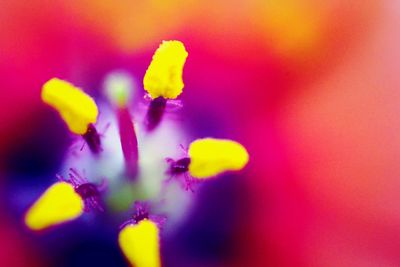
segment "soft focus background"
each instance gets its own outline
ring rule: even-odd
[[[43,235],[32,234],[24,229],[21,219],[30,199],[36,198],[54,179],[54,173],[60,171],[61,162],[69,141],[63,123],[40,102],[40,85],[53,76],[63,78],[81,86],[93,95],[97,95],[106,74],[116,69],[123,69],[141,80],[154,51],[163,39],[178,39],[185,43],[189,56],[184,72],[185,90],[182,96],[185,105],[182,117],[186,132],[195,137],[210,136],[232,138],[244,144],[250,152],[251,161],[247,169],[234,175],[225,175],[204,185],[194,194],[195,202],[186,220],[162,241],[162,257],[166,266],[400,266],[400,80],[400,2],[395,0],[368,1],[318,0],[126,0],[16,1],[0,0],[0,266],[127,266],[116,244],[117,229],[107,226],[107,217],[96,222],[65,225]]]

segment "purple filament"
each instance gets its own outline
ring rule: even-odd
[[[103,209],[99,202],[100,197],[100,193],[97,186],[95,184],[91,183],[85,183],[80,185],[75,188],[76,193],[77,193],[81,196],[84,201],[85,205],[84,209],[86,210],[84,211],[88,211],[91,209],[96,209],[100,211],[103,211]]]
[[[135,177],[137,173],[138,169],[138,143],[134,126],[132,116],[127,108],[119,108],[118,111],[118,119],[120,139],[121,145],[126,166],[126,170],[127,174],[131,177]]]
[[[88,128],[86,133],[82,135],[84,139],[89,147],[89,149],[95,154],[97,154],[102,151],[101,146],[101,142],[100,137],[94,125],[93,124],[89,124]]]
[[[106,186],[104,179],[100,187],[94,184],[89,182],[86,178],[80,175],[76,169],[70,168],[69,178],[68,180],[57,174],[57,178],[61,181],[70,183],[74,188],[76,193],[80,195],[84,202],[84,211],[88,211],[91,209],[96,209],[100,211],[104,210],[99,202],[100,196],[100,192],[104,190]]]
[[[166,158],[168,164],[169,162],[169,167],[166,172],[170,177],[170,178],[166,180],[167,184],[171,179],[176,178],[180,179],[181,177],[185,178],[182,180],[184,187],[185,190],[194,192],[193,186],[197,181],[188,173],[191,160],[189,157],[185,157],[175,161],[176,160],[170,158]]]
[[[190,165],[191,160],[189,157],[185,157],[176,161],[172,160],[169,160],[170,165],[168,170],[167,173],[172,176],[187,173],[189,168],[189,163]]]
[[[99,190],[98,190],[96,185],[92,183],[85,183],[76,187],[75,190],[83,199],[94,197],[98,197],[100,195]]]
[[[148,131],[152,131],[153,130],[158,126],[161,121],[164,114],[166,107],[167,101],[166,99],[162,97],[158,97],[158,98],[153,99],[150,103],[146,116],[146,126]]]
[[[132,224],[136,224],[145,219],[150,220],[157,224],[157,226],[161,229],[164,224],[166,220],[166,217],[161,215],[155,215],[151,214],[150,210],[150,206],[148,202],[144,201],[135,201],[134,206],[134,213],[130,219],[122,224],[119,229],[121,229],[128,225]]]
[[[134,205],[135,207],[135,212],[133,216],[132,217],[136,224],[142,220],[150,218],[149,217],[149,207],[148,203],[144,202],[136,201]]]

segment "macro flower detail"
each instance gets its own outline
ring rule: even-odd
[[[82,215],[84,208],[84,202],[78,193],[77,193],[72,185],[66,182],[57,182],[49,187],[40,197],[27,212],[25,216],[25,224],[31,229],[36,231],[45,229],[54,225],[66,222],[77,218]]]
[[[157,267],[161,266],[161,261],[159,247],[159,229],[156,223],[148,219],[144,219],[135,224],[128,224],[120,231],[118,240],[121,249],[124,254],[128,260],[130,264],[136,267]]]
[[[176,99],[182,92],[184,85],[182,78],[183,67],[187,58],[188,54],[182,42],[178,41],[163,41],[159,48],[156,51],[143,79],[144,88],[149,94],[152,99],[160,97],[167,99]]]
[[[221,174],[228,171],[238,171],[244,168],[250,159],[247,150],[238,142],[226,139],[209,138],[195,139],[181,158],[177,148],[188,141],[181,132],[179,125],[165,117],[166,123],[159,126],[168,103],[174,104],[183,89],[182,71],[188,54],[183,44],[178,41],[164,41],[156,51],[143,79],[144,88],[151,100],[142,124],[133,119],[141,116],[140,109],[133,105],[133,81],[128,74],[114,73],[105,80],[105,92],[108,102],[99,101],[99,106],[112,132],[101,138],[94,125],[97,121],[99,111],[95,101],[81,90],[68,82],[54,78],[45,83],[42,90],[42,100],[58,111],[72,133],[81,135],[93,153],[80,152],[68,154],[64,166],[68,171],[68,176],[56,175],[59,181],[49,187],[26,212],[25,223],[28,228],[34,231],[43,230],[76,219],[86,212],[94,209],[115,215],[126,210],[134,202],[134,214],[124,223],[120,227],[119,235],[115,237],[121,250],[130,264],[137,267],[161,267],[160,236],[165,220],[174,222],[183,214],[192,198],[187,192],[193,182],[198,182]],[[186,183],[185,190],[171,177],[184,176]],[[148,210],[150,206],[156,209],[162,216],[154,215]],[[101,183],[96,183],[96,177],[103,177]],[[90,173],[90,182],[86,177],[86,170]],[[79,173],[78,169],[83,171],[85,177]],[[179,209],[173,208],[179,202]],[[170,156],[179,159],[173,161]],[[120,205],[127,206],[124,210]],[[158,126],[158,130],[151,133]]]
[[[130,220],[126,221],[121,227],[118,240],[121,249],[125,256],[132,265],[136,267],[156,267],[161,266],[161,261],[159,249],[159,233],[161,228],[165,221],[165,217],[151,214],[150,211],[150,203],[137,201],[134,206],[135,212]]]
[[[81,216],[84,211],[88,211],[91,209],[103,210],[99,203],[100,192],[104,190],[103,186],[98,187],[94,184],[90,183],[75,170],[71,168],[68,180],[60,176],[57,176],[59,181],[50,186],[31,207],[26,213],[25,218],[25,223],[27,227],[35,231],[42,230],[53,226],[59,224],[73,220]]]
[[[187,157],[180,159],[176,161],[169,159],[170,165],[169,174],[174,175],[189,173],[191,177],[199,179],[204,179],[216,176],[227,171],[238,171],[245,167],[249,160],[249,155],[245,148],[239,143],[231,140],[211,138],[205,138],[201,139],[197,139],[190,144]]]
[[[98,115],[98,109],[94,100],[80,89],[68,82],[57,78],[52,78],[43,85],[41,96],[43,101],[58,111],[58,112],[67,125],[71,132],[83,136],[89,147],[93,152],[97,153],[101,150],[100,138],[94,125],[96,123]]]
[[[96,104],[93,99],[81,90],[70,83],[54,77],[43,85],[42,94],[42,100],[54,108],[58,111],[72,133],[82,135],[86,133],[90,124],[96,123],[98,115],[98,109]]]
[[[146,118],[147,127],[149,131],[153,130],[160,122],[164,113],[168,99],[176,99],[182,92],[184,85],[182,77],[183,68],[188,54],[182,42],[178,41],[163,41],[159,48],[157,49],[149,66],[145,74],[143,81],[144,88],[148,93],[151,99],[151,103],[150,103]]]
[[[116,72],[118,73],[113,73],[108,76],[105,81],[105,93],[107,97],[114,109],[116,114],[118,124],[120,141],[123,154],[125,161],[125,173],[131,178],[136,176],[138,169],[138,161],[139,157],[138,144],[133,117],[129,109],[129,103],[132,97],[133,84],[132,80],[128,74]]]
[[[199,179],[204,178],[212,177],[227,171],[236,171],[240,170],[248,163],[249,157],[248,153],[244,147],[239,143],[235,141],[229,140],[209,138],[195,140],[190,145],[188,152],[191,162],[189,166],[189,173],[194,177]]]

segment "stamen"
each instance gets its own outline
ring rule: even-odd
[[[166,99],[162,97],[158,97],[158,98],[153,99],[150,103],[146,116],[146,126],[148,131],[152,131],[153,130],[158,126],[161,121],[165,111],[166,105]]]
[[[209,138],[195,140],[190,145],[187,156],[176,161],[170,158],[166,158],[170,168],[165,172],[171,177],[165,182],[169,182],[173,178],[177,176],[179,180],[183,176],[184,189],[190,191],[194,192],[193,185],[200,179],[204,179],[216,176],[224,172],[241,170],[248,162],[249,156],[245,148],[240,144],[232,140]]]
[[[121,229],[130,224],[136,224],[143,220],[148,219],[155,223],[156,223],[159,228],[162,228],[166,220],[166,217],[162,215],[157,215],[151,214],[150,210],[150,206],[149,202],[143,201],[135,201],[134,206],[134,213],[132,216],[132,218],[123,223],[120,227],[120,229]]]
[[[80,195],[75,190],[72,184],[64,182],[57,182],[48,188],[39,198],[26,213],[25,218],[25,224],[32,230],[38,231],[43,230],[52,226],[76,219],[84,212],[84,203]]]
[[[243,169],[249,160],[249,155],[245,148],[239,143],[231,140],[210,138],[205,138],[203,139],[198,139],[191,143],[188,152],[191,161],[189,165],[189,172],[192,177],[202,179],[212,177],[227,171],[237,171]]]
[[[52,184],[26,212],[25,223],[31,230],[40,230],[78,218],[85,211],[92,209],[104,210],[100,204],[102,192],[105,188],[105,183],[98,185],[90,182],[75,169],[70,168],[67,179],[57,174],[59,182]],[[155,53],[143,79],[144,88],[151,99],[145,118],[145,125],[148,131],[154,130],[161,122],[168,106],[181,107],[181,102],[175,99],[183,92],[184,85],[182,77],[183,69],[188,54],[182,42],[178,41],[163,41]],[[249,162],[249,155],[242,145],[234,141],[221,139],[207,138],[196,140],[190,144],[188,151],[182,147],[185,153],[179,160],[167,159],[169,165],[166,173],[172,177],[178,176],[183,179],[185,189],[193,191],[192,185],[204,179],[218,175],[224,172],[241,170]],[[102,150],[100,135],[94,125],[98,118],[98,109],[94,100],[80,89],[65,81],[54,78],[44,84],[42,90],[42,100],[56,110],[65,122],[71,132],[82,136],[92,152],[97,154]],[[118,241],[122,251],[130,263],[137,267],[161,267],[159,233],[167,217],[151,214],[149,202],[135,202],[135,209],[130,219],[121,226]],[[130,177],[137,177],[139,156],[138,144],[132,116],[128,108],[133,91],[133,81],[129,75],[121,73],[114,73],[105,81],[106,93],[117,115],[121,145],[126,166],[126,170]],[[143,176],[150,179],[155,172],[154,179],[139,189],[144,192],[141,197],[160,204],[166,204],[163,193],[166,187],[162,187],[161,198],[157,198],[158,188],[153,193],[146,189],[161,181],[162,177],[157,177],[157,166],[152,173]],[[116,171],[108,166],[98,166],[104,163],[98,157],[92,161],[92,156],[88,162],[97,164],[89,169],[94,174],[107,168],[113,178],[119,175],[119,163]],[[156,158],[157,165],[164,152],[161,152],[155,157],[152,147],[150,156]],[[160,134],[168,142],[172,142],[170,133]],[[134,198],[140,197],[135,192],[133,195],[129,185],[128,192]],[[115,182],[117,186],[126,187]],[[148,142],[144,137],[144,143]],[[147,168],[153,170],[153,166]],[[174,188],[173,194],[177,193]]]
[[[148,131],[152,131],[158,126],[161,121],[165,111],[167,99],[176,99],[182,92],[184,85],[182,77],[183,68],[188,54],[182,42],[178,41],[163,41],[159,48],[157,49],[147,70],[143,80],[144,88],[148,93],[152,99],[146,117],[146,121],[145,123]]]
[[[169,165],[169,167],[166,172],[166,174],[169,175],[169,178],[163,182],[166,184],[164,186],[169,183],[172,179],[176,178],[182,183],[183,187],[186,191],[189,191],[194,192],[194,184],[198,182],[198,180],[190,176],[188,172],[189,171],[189,167],[191,160],[189,157],[185,157],[178,160],[174,160],[170,158],[165,159]]]
[[[168,170],[167,173],[168,174],[172,176],[187,173],[189,169],[189,165],[191,161],[190,158],[186,157],[176,161],[172,160],[170,161],[170,165]]]
[[[157,226],[157,224],[152,221],[147,219],[143,219],[136,224],[131,224],[127,225],[120,231],[119,236],[119,245],[126,258],[128,259],[129,263],[136,267],[157,267],[161,266],[160,250],[159,229]]]
[[[92,98],[81,90],[70,83],[56,78],[53,78],[43,85],[41,97],[43,101],[58,111],[60,115],[66,123],[71,132],[81,135],[86,133],[90,124],[96,123],[98,115],[98,109],[96,104]]]
[[[58,111],[60,115],[66,123],[71,132],[81,135],[87,143],[91,151],[96,154],[101,151],[101,144],[99,135],[93,123],[96,123],[98,115],[98,109],[96,104],[92,98],[80,89],[65,81],[55,78],[53,78],[44,84],[42,90],[42,100]]]
[[[143,79],[144,88],[150,95],[153,100],[159,97],[167,99],[176,99],[182,92],[184,85],[182,78],[183,67],[187,58],[188,54],[182,42],[178,41],[163,41],[155,53]]]
[[[93,124],[89,124],[88,129],[87,127],[87,132],[84,134],[82,136],[86,142],[90,150],[95,154],[97,154],[101,152],[102,150],[101,145],[101,141],[100,136]]]
[[[93,183],[88,182],[86,178],[81,176],[75,168],[70,168],[70,172],[69,176],[70,178],[69,182],[74,186],[76,193],[80,195],[85,204],[84,209],[85,211],[89,211],[92,209],[96,209],[103,212],[103,209],[99,202],[101,194],[100,192],[106,189],[105,180],[103,180],[101,185],[99,186]]]
[[[83,199],[95,197],[99,197],[100,194],[98,189],[96,185],[92,183],[84,183],[86,184],[82,184],[76,187],[75,190]]]
[[[150,207],[148,202],[136,201],[134,205],[135,212],[131,219],[123,224],[120,229],[121,229],[119,236],[119,244],[121,249],[128,260],[133,266],[140,267],[156,267],[161,266],[159,247],[159,231],[166,217],[150,215]]]
[[[135,224],[136,224],[145,219],[149,219],[149,204],[146,202],[144,202],[136,201],[134,206],[135,210],[135,212],[133,216],[132,215]]]

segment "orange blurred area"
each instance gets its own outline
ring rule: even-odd
[[[69,69],[67,63],[72,66],[79,56],[87,57],[83,64],[89,65],[87,61],[96,63],[102,55],[115,51],[119,53],[135,54],[153,49],[160,40],[178,37],[189,42],[189,46],[201,47],[211,56],[215,57],[215,65],[224,62],[256,68],[263,67],[263,62],[276,61],[278,70],[289,75],[288,79],[305,79],[337,64],[342,54],[351,49],[352,43],[360,39],[371,23],[375,21],[380,8],[378,2],[351,2],[340,0],[326,2],[290,0],[263,1],[259,0],[228,2],[224,0],[214,1],[183,1],[179,0],[167,1],[119,1],[117,5],[112,0],[58,1],[44,4],[39,0],[33,0],[27,4],[20,1],[3,1],[3,10],[0,14],[4,22],[1,27],[2,33],[0,43],[2,48],[0,69],[13,72],[13,79],[17,72],[27,78],[17,84],[14,78],[9,84],[17,90],[9,89],[15,96],[21,104],[29,104],[30,94],[39,91],[34,79],[38,76],[31,71],[42,73],[76,72],[80,69]],[[25,69],[28,64],[36,64],[35,69]],[[90,46],[94,43],[101,46],[93,51]],[[73,51],[71,55],[66,55],[61,51]],[[262,70],[256,69],[256,75],[262,75]],[[71,40],[71,34],[76,36]],[[21,89],[25,87],[35,89]]]
[[[83,24],[87,24],[94,30],[108,36],[117,47],[123,51],[129,53],[137,53],[149,46],[151,46],[162,38],[168,37],[185,27],[185,23],[188,17],[191,16],[199,3],[193,0],[176,0],[168,1],[156,0],[136,1],[126,0],[118,1],[117,5],[115,1],[107,0],[94,1],[92,0],[86,0],[82,1],[68,1],[63,3],[65,9],[75,16]]]
[[[202,43],[209,49],[219,54],[225,54],[229,57],[239,57],[244,56],[234,51],[250,50],[259,42],[264,48],[262,52],[275,54],[285,60],[295,62],[300,61],[304,66],[316,60],[320,61],[336,50],[337,46],[348,46],[349,41],[363,33],[374,20],[379,10],[379,2],[349,2],[344,0],[318,1],[284,0],[273,0],[227,1],[223,0],[211,1],[180,0],[166,1],[157,0],[143,1],[132,1],[126,0],[120,1],[116,4],[110,0],[95,1],[91,0],[65,2],[64,8],[85,24],[106,35],[123,51],[134,54],[152,44],[157,40],[182,33],[201,38]]]

